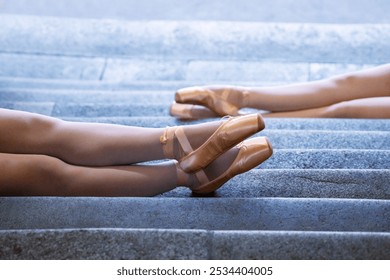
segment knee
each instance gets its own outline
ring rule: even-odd
[[[43,155],[0,154],[0,195],[62,195],[66,193],[71,183],[72,177],[70,170],[70,166],[58,159]]]
[[[336,104],[330,105],[324,112],[324,117],[329,118],[350,118],[351,116],[351,108],[348,103],[350,102],[346,101],[345,102],[341,102]]]
[[[38,182],[42,181],[42,184],[49,186],[52,190],[54,194],[61,195],[65,194],[70,186],[72,181],[72,166],[66,163],[59,159],[53,157],[42,155],[38,155],[35,163],[36,165],[35,170]]]

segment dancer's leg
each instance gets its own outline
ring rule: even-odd
[[[316,108],[322,107],[345,101],[364,98],[375,97],[390,96],[390,64],[353,73],[351,73],[327,79],[300,84],[293,85],[272,87],[247,89],[249,93],[242,107],[250,107],[275,112],[291,111]]]
[[[303,114],[309,116],[322,114],[324,107],[346,101],[365,98],[390,96],[390,64],[357,72],[342,75],[323,80],[291,85],[270,87],[259,87],[253,88],[233,86],[216,86],[194,87],[181,89],[176,93],[175,98],[176,102],[186,104],[172,104],[170,114],[183,118],[194,118],[209,117],[214,115],[238,114],[238,109],[248,107],[262,110],[270,112],[287,112],[286,116],[290,115],[292,111],[310,110],[306,112],[298,112],[299,115]],[[194,106],[190,104],[201,105],[207,107],[200,111],[198,106]]]
[[[0,195],[16,195],[61,196],[151,196],[166,192],[180,185],[187,183],[180,180],[177,175],[177,169],[173,160],[159,165],[151,166],[132,166],[110,167],[83,167],[70,165],[56,158],[42,155],[20,155],[0,153]]]
[[[169,191],[178,186],[196,187],[200,184],[195,174],[184,173],[174,160],[155,165],[112,166],[108,167],[87,167],[71,165],[56,158],[44,155],[32,155],[0,153],[0,196],[14,196],[18,195],[29,196],[152,196]],[[208,178],[212,180],[227,170],[238,154],[238,148],[234,147],[219,157],[204,170]]]
[[[282,112],[273,112],[264,114],[265,117],[297,117],[304,118],[308,117],[327,118],[390,118],[390,97],[373,97],[371,98],[365,98],[347,101],[342,102],[328,106],[318,108],[302,110]]]
[[[0,109],[0,152],[7,153],[32,154],[41,154],[56,157],[70,164],[92,166],[107,166],[123,164],[129,164],[146,161],[164,159],[164,154],[160,140],[165,128],[148,128],[96,123],[87,123],[69,122],[41,115],[18,111]],[[220,126],[221,122],[217,121],[194,125],[182,126],[194,150],[198,147]]]

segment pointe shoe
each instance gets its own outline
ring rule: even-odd
[[[267,137],[258,137],[249,139],[237,145],[239,151],[236,157],[230,167],[222,174],[213,180],[211,181],[208,180],[206,175],[203,170],[197,172],[197,178],[200,183],[200,187],[195,187],[191,189],[193,193],[200,194],[205,194],[210,193],[214,191],[219,188],[229,180],[235,176],[241,174],[250,170],[254,168],[266,160],[271,156],[273,152],[272,147]]]
[[[252,114],[238,117],[230,117],[220,125],[217,129],[200,147],[195,150],[192,148],[186,136],[182,127],[170,127],[165,130],[163,135],[160,137],[160,141],[163,146],[164,155],[168,158],[176,158],[179,162],[180,167],[186,172],[189,173],[194,172],[200,169],[204,168],[220,155],[250,136],[264,129],[265,125],[263,119],[260,114]],[[174,141],[176,137],[180,145],[181,149],[178,156],[175,157],[174,151]]]
[[[170,111],[170,115],[184,121],[188,121],[209,118],[215,118],[220,116],[216,113],[205,107],[191,104],[183,104],[174,102],[171,104]]]
[[[241,104],[246,104],[249,93],[243,88],[234,87],[230,86],[223,86],[219,87],[213,86],[215,87],[189,87],[178,90],[175,95],[175,101],[178,103],[184,103],[189,104],[200,105],[204,106],[208,108],[214,112],[219,116],[223,116],[227,115],[234,116],[240,115],[238,113]]]

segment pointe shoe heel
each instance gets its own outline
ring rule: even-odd
[[[259,137],[255,138],[252,138],[245,141],[238,145],[239,151],[235,159],[229,168],[222,174],[215,179],[211,181],[207,182],[202,182],[201,186],[194,188],[192,188],[192,192],[196,194],[205,194],[213,192],[219,188],[229,180],[237,175],[241,174],[250,170],[256,167],[266,160],[272,155],[273,151],[272,146],[267,137]]]
[[[214,90],[204,87],[190,87],[181,89],[176,92],[175,97],[175,101],[178,103],[187,103],[204,106],[208,108],[220,116],[230,115],[231,116],[235,116],[239,115],[239,109],[238,103],[246,103],[245,99],[247,98],[248,94],[246,90],[241,89],[237,89],[231,86],[225,86]]]
[[[197,149],[189,153],[180,160],[180,166],[186,173],[194,172],[207,166],[220,155],[250,136],[253,135],[261,130],[265,127],[264,121],[260,114],[252,114],[236,117],[231,117],[221,124],[219,128],[210,136],[208,140]]]

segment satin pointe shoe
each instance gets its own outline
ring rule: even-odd
[[[230,117],[224,121],[222,123],[216,130],[201,146],[194,150],[193,149],[186,135],[185,135],[183,127],[168,127],[160,138],[160,142],[163,146],[164,155],[168,158],[176,158],[179,162],[180,167],[186,172],[189,173],[194,172],[205,167],[220,155],[250,136],[265,128],[264,121],[260,114],[251,114],[238,117]],[[179,155],[175,157],[174,148],[175,138],[177,140],[180,146]]]
[[[273,152],[272,147],[267,137],[258,137],[256,138],[252,138],[245,141],[236,146],[239,150],[237,155],[233,162],[228,169],[216,178],[210,181],[208,180],[206,175],[203,170],[197,172],[197,178],[200,183],[200,186],[191,189],[193,193],[198,194],[205,194],[213,192],[219,188],[229,180],[235,176],[241,174],[250,170],[254,168],[259,165],[266,160],[271,156]]]
[[[226,115],[235,116],[239,115],[238,111],[243,105],[247,103],[247,99],[249,94],[248,90],[244,88],[229,86],[211,86],[207,87],[189,87],[178,90],[175,95],[175,101],[178,103],[192,104],[197,105],[201,105],[206,107],[214,112],[219,116],[224,116]]]
[[[170,111],[170,115],[175,117],[179,119],[179,120],[188,121],[209,118],[215,118],[220,116],[218,114],[203,106],[196,105],[190,104],[183,104],[174,102],[171,104]]]

